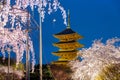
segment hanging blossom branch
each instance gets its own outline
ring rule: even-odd
[[[6,26],[7,21],[8,22],[10,22],[11,26],[11,28],[15,28],[13,27],[18,26],[18,23],[20,26],[20,22],[22,22],[27,23],[28,13],[27,11],[20,9],[15,6],[11,7],[7,5],[5,5],[5,6],[2,10],[0,14],[0,20],[1,24],[3,27]],[[18,22],[18,20],[19,20],[19,21]],[[21,24],[21,26],[22,26],[22,25]]]
[[[117,44],[120,42],[120,38],[112,38],[114,39],[110,39],[106,41],[106,44],[102,43],[101,40],[95,40],[91,47],[87,49],[83,49],[79,51],[78,55],[81,55],[82,52],[82,56],[83,60],[81,62],[77,61],[74,61],[70,63],[72,67],[72,70],[75,72],[72,75],[73,80],[96,80],[96,76],[99,76],[102,71],[102,70],[107,71],[109,70],[107,69],[106,68],[107,65],[109,67],[114,65],[115,64],[120,64],[120,45]],[[109,73],[108,71],[109,75],[109,77],[108,77],[106,76],[105,80],[108,79],[112,80],[111,78],[113,78],[113,77],[110,78],[110,76],[114,76],[112,75],[115,73]],[[120,69],[118,69],[118,72],[120,72]],[[104,74],[106,75],[105,72]],[[115,72],[114,70],[113,72]]]
[[[22,62],[24,52],[26,52],[26,44],[27,46],[26,40],[27,42],[26,34],[25,30],[22,31],[20,27],[16,27],[15,29],[12,29],[12,32],[10,29],[6,28],[1,28],[0,26],[0,42],[1,46],[0,44],[0,49],[4,57],[2,58],[5,59],[5,51],[10,52],[8,51],[12,51],[16,53],[16,65],[18,65],[21,60]],[[33,44],[30,37],[29,38],[29,42],[28,40],[29,44],[28,42],[29,46],[29,49],[32,55],[32,69],[34,69],[35,61],[35,55],[33,47]]]
[[[45,17],[45,13],[48,12],[48,14],[52,14],[50,13],[55,12],[59,9],[61,11],[64,21],[65,26],[67,23],[66,24],[66,19],[67,15],[66,17],[66,12],[62,6],[61,6],[59,1],[57,0],[16,0],[16,5],[20,7],[21,8],[25,9],[26,7],[30,6],[33,11],[35,5],[36,6],[38,7],[38,12],[39,12],[41,17],[42,17],[43,20],[41,21],[43,21]]]
[[[13,35],[15,36],[15,41],[16,39],[19,40],[17,39],[21,39],[19,38],[16,38],[18,37],[14,35],[16,33],[16,30],[18,30],[18,28],[16,28],[16,26],[20,26],[22,29],[23,25],[20,23],[25,23],[26,25],[28,18],[28,14],[29,16],[27,9],[27,7],[30,7],[33,12],[34,7],[35,8],[38,9],[38,13],[39,12],[42,19],[42,21],[44,21],[45,15],[46,13],[51,14],[52,12],[56,12],[59,9],[61,12],[64,20],[64,24],[66,24],[66,12],[62,6],[61,6],[59,1],[57,0],[52,0],[54,1],[50,0],[15,0],[16,5],[15,3],[15,5],[11,5],[10,2],[12,0],[7,0],[5,5],[3,7],[1,11],[0,9],[0,27],[2,32],[2,28],[4,30],[3,28],[9,24],[10,28],[11,28],[14,30],[10,33],[11,35],[12,36],[9,38],[14,39],[14,37],[12,37]],[[7,45],[9,45],[13,47],[13,51],[16,52],[17,56],[16,58],[17,60],[17,65],[19,62],[23,58],[23,54],[25,50],[23,49],[27,49],[25,48],[25,44],[23,42],[19,41],[18,42],[16,41],[16,46],[15,44],[13,45],[14,42],[11,40],[6,39],[5,42],[6,40],[5,44],[1,45],[2,51],[3,54],[5,49],[3,48]],[[30,39],[29,44],[30,44],[31,52],[34,53],[33,47],[32,42]],[[20,31],[21,33],[20,35],[24,37],[21,37],[22,40],[23,39],[25,39],[25,36],[21,34],[23,34],[21,29],[19,29],[19,33]],[[32,61],[33,65],[35,64],[35,61],[33,57]],[[7,33],[9,33],[9,31],[5,28],[5,31],[8,31]],[[1,38],[5,36],[1,36],[0,38],[1,40],[3,39]],[[35,57],[35,56],[36,55],[32,54],[32,56]],[[6,38],[10,37],[6,35]],[[19,43],[20,42],[19,46],[17,43]],[[22,50],[20,50],[21,48]],[[31,18],[31,15],[30,16]],[[24,30],[23,31],[24,33]],[[10,43],[7,43],[8,42]]]
[[[57,0],[52,0],[54,1],[50,0],[15,0],[16,4],[12,6],[10,5],[10,1],[12,0],[7,0],[6,6],[5,4],[3,8],[0,12],[0,23],[1,21],[4,27],[8,21],[10,22],[11,20],[12,29],[13,27],[14,26],[16,22],[16,18],[21,18],[22,23],[23,22],[26,22],[26,17],[27,19],[26,14],[27,14],[25,10],[28,8],[26,7],[30,7],[32,11],[33,11],[36,6],[38,10],[38,12],[39,12],[42,19],[42,21],[44,21],[45,15],[46,13],[51,14],[53,12],[57,12],[55,11],[60,10],[64,20],[64,24],[67,25],[66,20],[66,12],[62,6],[61,6],[59,1]]]

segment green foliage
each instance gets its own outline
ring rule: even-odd
[[[43,72],[43,77],[42,75],[43,80],[54,80],[53,75],[52,77],[51,72],[48,66],[50,66],[46,64],[42,66],[43,71],[42,69]],[[40,80],[39,77],[40,79],[39,68],[39,64],[37,65],[35,65],[35,69],[34,73],[30,73],[30,79],[33,80]],[[21,80],[25,80],[25,76],[24,78]]]
[[[15,69],[20,70],[22,70],[23,72],[24,68],[24,64],[20,63],[19,63],[17,67],[15,64]]]
[[[8,64],[8,57],[7,59],[6,57],[4,61],[2,57],[0,57],[0,65],[2,65],[7,66]],[[11,58],[10,60],[10,64],[13,65],[15,65],[15,61],[16,63],[15,59]]]

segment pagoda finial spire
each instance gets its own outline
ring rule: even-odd
[[[70,12],[68,8],[68,19],[67,28],[70,28]]]

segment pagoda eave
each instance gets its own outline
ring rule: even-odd
[[[81,48],[85,46],[81,44],[78,43],[78,42],[75,42],[71,43],[54,43],[53,45],[62,49],[72,49]]]
[[[60,35],[54,35],[54,37],[60,39],[62,41],[69,41],[81,39],[84,37],[82,36],[77,33],[71,33],[73,34],[68,34],[64,35],[66,34]]]
[[[65,51],[59,51],[57,52],[53,52],[52,54],[57,56],[61,56],[59,57],[64,56],[62,57],[67,56],[73,55],[71,56],[77,55],[77,53],[78,51],[71,52]]]

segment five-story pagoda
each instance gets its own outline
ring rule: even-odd
[[[59,39],[59,42],[52,44],[60,49],[58,50],[60,51],[54,52],[53,51],[53,55],[58,56],[59,57],[58,61],[51,62],[54,64],[62,64],[62,65],[66,64],[70,61],[77,59],[77,54],[78,50],[76,49],[83,47],[83,45],[76,41],[82,38],[82,36],[77,33],[70,28],[70,15],[68,10],[68,24],[66,29],[61,32],[54,35],[55,38]]]

